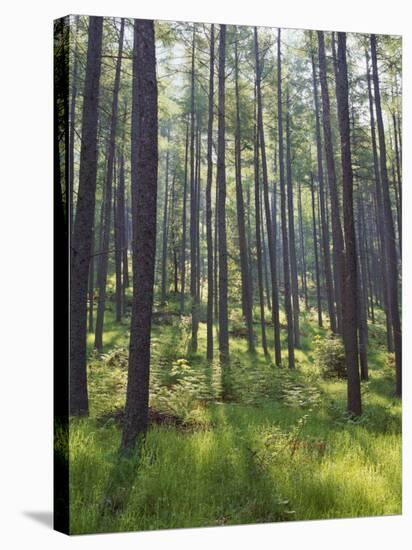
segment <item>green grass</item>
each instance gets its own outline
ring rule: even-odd
[[[189,324],[174,316],[169,324],[155,324],[153,328],[151,389],[151,408],[181,419],[183,426],[152,425],[138,458],[122,459],[118,457],[121,429],[110,413],[123,408],[127,371],[127,323],[120,326],[114,322],[112,310],[106,312],[105,353],[102,358],[91,352],[89,367],[90,418],[70,421],[70,521],[72,533],[105,532],[380,515],[401,513],[401,402],[393,397],[394,373],[387,365],[381,332],[373,329],[369,358],[371,376],[369,382],[362,384],[364,415],[355,422],[345,415],[346,385],[345,380],[323,380],[314,362],[313,337],[326,334],[318,329],[314,315],[301,316],[302,347],[296,351],[297,372],[275,368],[258,347],[256,355],[248,355],[244,338],[230,338],[231,368],[223,374],[217,360],[210,367],[205,360],[206,332],[204,323],[200,324],[198,353],[188,353]],[[268,327],[269,346],[273,331]],[[221,399],[224,384],[226,400]],[[170,303],[168,309],[176,308],[176,303]]]

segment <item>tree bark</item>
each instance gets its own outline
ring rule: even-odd
[[[149,20],[134,20],[134,45],[133,68],[131,154],[132,182],[132,212],[133,234],[132,248],[133,254],[133,297],[129,355],[129,363],[124,425],[122,434],[121,447],[122,454],[129,455],[133,453],[138,439],[146,434],[148,423],[149,380],[150,366],[150,341],[154,278],[156,238],[158,149],[157,90],[154,22]]]
[[[168,128],[167,135],[167,149],[166,156],[165,177],[164,200],[163,222],[162,245],[161,279],[161,304],[165,306],[166,300],[166,286],[167,272],[166,274],[167,266],[167,254],[168,232],[168,226],[167,222],[168,212],[168,207],[169,187],[168,183],[169,177],[169,152],[170,132],[170,128]]]
[[[103,17],[90,17],[89,21],[88,43],[82,118],[82,143],[80,157],[79,185],[75,220],[73,230],[73,239],[71,251],[70,312],[70,376],[69,380],[70,410],[70,415],[88,415],[88,402],[86,360],[87,300],[87,290],[94,218],[98,148],[97,147],[97,133],[99,90],[101,67],[101,54]]]
[[[281,30],[278,28],[277,43],[277,82],[278,100],[277,104],[278,114],[278,132],[279,154],[279,176],[281,207],[281,227],[282,233],[283,255],[284,287],[285,313],[286,313],[288,333],[288,364],[290,369],[295,368],[294,345],[294,337],[293,320],[291,298],[290,277],[289,254],[288,231],[286,213],[286,196],[284,166],[283,133],[282,91],[281,60]]]
[[[238,66],[239,62],[238,55],[238,40],[236,35],[235,42],[235,84],[236,106],[235,150],[235,169],[236,191],[237,217],[241,268],[243,307],[246,322],[248,338],[248,348],[250,352],[254,352],[254,340],[252,310],[252,297],[250,285],[249,268],[247,252],[248,244],[247,244],[245,224],[245,212],[242,186],[241,141],[240,116],[239,86],[238,77]]]
[[[358,325],[357,306],[358,297],[357,288],[357,273],[356,240],[353,207],[353,177],[351,153],[348,96],[348,84],[346,54],[346,33],[338,32],[337,82],[336,88],[337,92],[338,114],[341,142],[341,151],[343,194],[344,227],[345,239],[345,262],[344,266],[342,315],[343,335],[348,382],[348,393],[347,410],[354,415],[359,417],[362,413],[358,356],[358,340],[357,329]]]
[[[259,140],[262,164],[263,191],[269,251],[269,256],[271,272],[272,298],[272,319],[274,330],[275,364],[281,366],[281,350],[280,335],[279,306],[278,287],[276,269],[276,254],[271,217],[268,189],[268,179],[265,140],[263,121],[263,112],[261,88],[261,72],[259,54],[259,49],[257,28],[255,26],[254,31],[255,59],[256,77],[257,115],[257,129],[259,133]]]
[[[396,376],[396,387],[395,391],[397,396],[401,398],[402,392],[402,345],[401,326],[399,310],[398,287],[398,272],[395,235],[390,200],[387,167],[385,135],[381,105],[380,88],[377,61],[376,44],[376,36],[372,34],[370,38],[375,98],[376,114],[379,140],[380,162],[380,169],[384,218],[385,246],[388,265],[388,283],[389,305],[393,330],[395,354]]]
[[[120,86],[121,64],[123,48],[124,28],[124,20],[122,17],[121,22],[119,41],[118,54],[116,65],[111,114],[110,127],[110,133],[107,152],[107,164],[104,214],[104,224],[102,245],[98,277],[98,304],[96,318],[95,340],[94,345],[97,350],[102,351],[103,347],[103,336],[106,296],[107,275],[111,224],[112,196],[112,192],[115,152],[115,147],[118,112],[118,99]]]
[[[324,140],[328,177],[330,196],[332,223],[333,249],[335,281],[335,294],[337,318],[337,331],[341,333],[343,271],[344,267],[344,243],[340,218],[338,192],[337,188],[332,133],[331,127],[330,106],[324,39],[324,33],[318,30],[319,56],[319,69],[322,99]]]
[[[220,25],[219,52],[218,93],[218,144],[217,167],[218,203],[218,230],[219,240],[218,244],[219,252],[219,345],[220,359],[224,364],[229,360],[228,318],[228,279],[227,256],[226,215],[226,178],[225,155],[225,62],[226,40],[226,25]]]
[[[321,296],[320,277],[318,254],[317,232],[316,225],[317,227],[315,204],[314,184],[313,179],[313,175],[311,172],[311,188],[312,210],[313,232],[314,253],[315,261],[316,292],[317,298],[318,323],[319,327],[323,327],[322,310]]]
[[[316,133],[317,155],[318,178],[319,186],[319,197],[321,224],[322,244],[326,290],[330,327],[333,333],[337,333],[336,311],[334,301],[334,292],[330,253],[329,234],[326,221],[326,213],[324,189],[324,178],[322,152],[322,144],[320,118],[320,111],[318,93],[318,87],[314,54],[312,53],[311,59],[312,63],[313,86],[315,110]]]
[[[213,168],[212,150],[213,146],[213,129],[214,107],[214,71],[215,49],[215,41],[214,24],[211,24],[210,47],[209,93],[208,114],[207,156],[207,172],[206,195],[206,228],[207,250],[207,268],[208,278],[207,285],[208,289],[207,298],[207,350],[206,354],[209,362],[213,359],[213,288],[214,283],[213,250],[212,219],[212,200],[211,196],[212,190]]]

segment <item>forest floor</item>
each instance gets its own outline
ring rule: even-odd
[[[127,375],[128,317],[120,324],[113,319],[114,304],[109,300],[104,333],[105,353],[99,355],[92,351],[93,335],[89,335],[90,359],[88,368],[90,417],[72,420],[70,427],[70,533],[108,532],[382,515],[401,513],[401,402],[394,397],[394,373],[385,351],[384,326],[370,325],[369,364],[371,380],[362,383],[363,415],[355,421],[346,414],[346,381],[342,379],[325,379],[316,365],[314,355],[316,335],[322,337],[327,333],[317,327],[315,312],[301,315],[301,349],[296,350],[296,371],[274,367],[258,346],[255,355],[248,354],[245,339],[232,332],[230,340],[231,364],[224,372],[225,397],[222,399],[222,372],[218,360],[208,365],[205,359],[206,325],[200,322],[198,353],[189,352],[190,319],[176,315],[178,305],[172,301],[153,316],[150,412],[151,425],[139,457],[131,459],[118,458]],[[268,326],[268,344],[272,345],[271,330]]]

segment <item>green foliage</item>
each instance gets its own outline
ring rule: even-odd
[[[315,336],[314,341],[315,363],[322,373],[325,378],[334,377],[345,378],[347,374],[346,369],[344,347],[340,338],[336,336],[325,337]]]

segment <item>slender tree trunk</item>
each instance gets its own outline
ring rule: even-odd
[[[180,314],[183,315],[184,313],[185,292],[186,274],[186,239],[187,217],[187,185],[188,163],[189,130],[189,124],[187,121],[186,130],[185,153],[184,184],[183,194],[182,217],[182,237],[181,260],[181,289],[180,310]]]
[[[209,362],[213,359],[213,301],[214,269],[212,223],[212,199],[211,195],[212,191],[213,167],[212,151],[213,147],[213,129],[214,107],[214,72],[215,50],[215,39],[214,24],[211,25],[210,46],[210,60],[209,83],[208,125],[207,148],[207,172],[206,195],[206,228],[207,250],[207,271],[208,277],[207,286],[208,290],[207,297],[207,350],[206,354]]]
[[[228,317],[228,279],[227,256],[226,217],[226,178],[225,155],[225,62],[226,40],[226,25],[220,25],[219,52],[218,119],[218,138],[217,173],[217,181],[219,197],[218,204],[218,228],[219,240],[218,244],[219,252],[219,346],[220,358],[223,363],[227,362],[229,358]]]
[[[77,85],[78,75],[78,43],[77,38],[79,22],[79,16],[75,15],[75,33],[74,40],[73,63],[71,96],[70,107],[69,143],[69,223],[70,236],[72,237],[74,214],[74,144],[75,136],[76,114]]]
[[[301,184],[299,180],[298,189],[298,204],[299,226],[300,241],[301,265],[301,272],[302,286],[304,295],[305,305],[305,309],[308,310],[309,308],[308,296],[307,285],[307,270],[305,248],[305,239],[303,225],[303,214],[301,192]]]
[[[94,330],[94,316],[93,312],[94,302],[94,267],[95,261],[94,250],[95,246],[94,229],[92,235],[91,253],[89,269],[88,305],[88,332],[93,334]]]
[[[276,255],[270,209],[268,186],[268,179],[265,140],[263,121],[263,112],[261,88],[261,72],[259,54],[259,49],[257,28],[255,26],[254,31],[256,78],[257,116],[257,129],[259,133],[259,139],[262,164],[263,190],[268,242],[271,273],[272,295],[272,319],[274,330],[275,364],[281,366],[281,350],[280,335],[279,306],[278,287],[276,269]]]
[[[124,19],[121,20],[119,43],[114,84],[110,126],[110,134],[107,152],[107,162],[105,202],[105,212],[104,221],[103,238],[100,262],[100,267],[98,275],[98,305],[96,319],[96,326],[94,347],[100,351],[103,349],[103,334],[106,298],[106,291],[108,264],[111,223],[112,195],[112,191],[115,151],[116,131],[117,126],[118,100],[120,86],[121,64],[123,49],[124,25]]]
[[[80,157],[79,185],[76,212],[73,230],[73,238],[71,250],[70,311],[70,347],[69,410],[71,415],[88,415],[88,402],[86,360],[87,300],[87,292],[90,258],[92,247],[93,224],[94,220],[97,164],[98,151],[97,146],[97,134],[99,87],[101,68],[101,54],[103,17],[89,17],[88,42],[82,120],[82,143]]]
[[[368,91],[370,117],[371,135],[372,149],[374,165],[375,187],[376,209],[377,232],[379,236],[380,242],[381,267],[382,291],[383,301],[386,319],[387,343],[388,351],[393,351],[393,336],[390,307],[389,304],[388,277],[389,277],[388,271],[387,252],[385,243],[384,216],[381,179],[377,146],[374,112],[371,79],[369,67],[369,54],[366,50],[366,68]]]
[[[287,178],[287,195],[288,217],[290,264],[291,285],[292,295],[293,317],[294,339],[294,346],[300,348],[300,341],[299,318],[300,311],[299,302],[296,250],[295,239],[294,214],[293,189],[292,180],[291,142],[290,133],[290,115],[289,94],[287,91],[286,137],[286,156]]]
[[[162,245],[161,279],[161,304],[165,305],[166,301],[167,257],[168,229],[167,219],[168,215],[168,208],[169,186],[168,182],[169,178],[169,154],[170,132],[170,128],[168,128],[167,137],[167,149],[166,156],[165,177],[164,200],[163,222]]]
[[[158,151],[157,90],[154,25],[151,20],[134,20],[134,37],[131,154],[132,179],[133,263],[133,299],[129,354],[129,363],[124,425],[122,434],[121,447],[122,454],[129,455],[133,453],[137,440],[146,434],[148,423],[149,380],[150,362],[150,341],[154,278],[156,239],[157,182]]]
[[[115,258],[115,279],[116,285],[115,289],[116,299],[116,321],[121,323],[122,309],[122,272],[121,274],[122,266],[122,246],[121,235],[122,231],[121,226],[121,214],[119,205],[120,199],[120,176],[114,177],[114,181],[118,183],[115,188],[113,209],[114,221]]]
[[[324,190],[324,178],[322,154],[322,144],[320,118],[320,111],[318,93],[318,88],[314,55],[312,51],[312,63],[313,85],[315,110],[316,132],[317,154],[318,177],[319,187],[319,196],[321,224],[322,243],[326,289],[329,318],[331,331],[336,334],[337,330],[336,313],[334,302],[334,292],[330,253],[329,236],[326,220],[326,212]]]
[[[284,166],[283,135],[282,91],[281,60],[281,30],[278,28],[277,45],[277,80],[278,102],[277,106],[278,110],[278,132],[279,154],[279,177],[281,205],[281,226],[282,232],[283,254],[284,286],[285,310],[287,320],[288,334],[288,364],[291,369],[295,368],[294,345],[293,317],[292,312],[291,296],[290,277],[289,254],[288,231],[286,213],[286,196]]]
[[[318,254],[317,231],[316,227],[317,223],[316,220],[315,203],[314,184],[313,179],[313,175],[311,172],[311,189],[312,209],[313,231],[314,254],[315,260],[316,289],[317,300],[318,322],[319,327],[323,327],[322,312],[321,294],[320,277]]]
[[[257,265],[258,283],[258,288],[260,311],[260,316],[262,339],[262,347],[265,355],[268,355],[265,320],[264,300],[263,283],[262,256],[261,227],[260,187],[259,168],[259,133],[257,129],[257,121],[255,121],[255,129],[254,134],[255,138],[254,149],[254,172],[255,194],[255,224]]]
[[[362,412],[359,374],[357,329],[358,325],[357,312],[357,302],[359,298],[357,292],[357,277],[356,240],[353,207],[353,178],[350,139],[349,108],[348,103],[348,84],[346,54],[346,33],[338,32],[337,84],[336,86],[337,92],[338,114],[341,142],[342,179],[343,183],[343,201],[345,244],[345,266],[344,266],[342,315],[345,356],[348,379],[348,396],[347,407],[349,412],[356,416],[360,416]]]
[[[324,33],[318,30],[319,56],[319,69],[322,99],[324,140],[328,177],[330,196],[332,223],[333,247],[335,282],[335,292],[337,319],[337,331],[341,333],[342,301],[342,292],[344,261],[344,243],[340,218],[338,192],[337,188],[333,144],[333,140],[331,127],[330,106],[326,60],[324,41]]]
[[[196,28],[194,24],[193,28],[192,49],[191,72],[191,109],[190,118],[191,122],[190,127],[190,246],[190,282],[191,304],[192,319],[191,346],[192,351],[197,351],[197,332],[198,326],[197,313],[197,246],[196,234],[197,212],[195,156],[195,62],[195,50]]]
[[[380,162],[380,170],[382,190],[382,198],[384,217],[385,246],[388,265],[388,273],[389,305],[393,330],[395,354],[396,376],[396,395],[401,397],[402,393],[402,347],[401,326],[399,310],[398,287],[398,272],[395,235],[390,200],[387,167],[385,135],[384,128],[381,105],[379,77],[377,64],[376,41],[376,35],[370,35],[373,76],[377,123],[379,140]]]
[[[244,315],[245,315],[248,337],[248,348],[250,352],[254,352],[254,340],[252,310],[252,295],[250,286],[249,269],[247,250],[248,246],[246,238],[244,202],[242,186],[241,159],[240,111],[239,96],[238,69],[238,42],[236,36],[235,43],[235,82],[236,104],[236,118],[235,141],[235,167],[237,215],[240,256]]]

